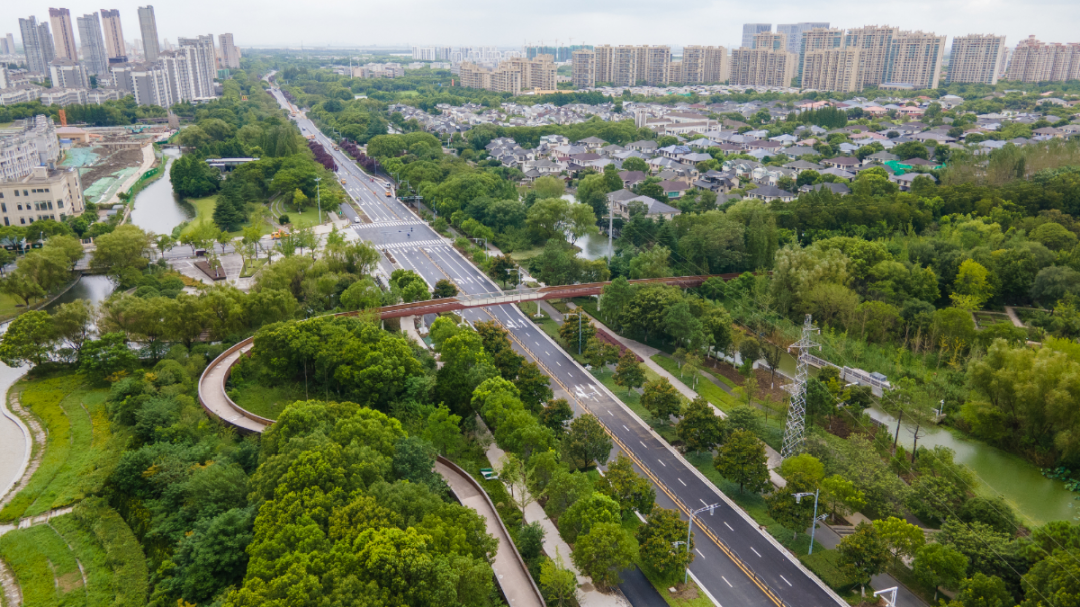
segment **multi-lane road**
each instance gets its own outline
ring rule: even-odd
[[[780,605],[804,607],[820,607],[845,604],[724,495],[583,368],[515,306],[506,305],[462,311],[463,318],[471,322],[495,320],[508,330],[518,349],[537,362],[552,378],[557,392],[564,392],[579,412],[591,412],[605,425],[622,451],[628,454],[657,487],[657,504],[685,512],[718,503],[714,511],[702,513],[694,521],[696,558],[690,569],[702,588],[723,607]],[[395,268],[413,269],[432,286],[440,279],[451,279],[465,295],[500,292],[497,285],[395,197],[386,197],[386,184],[366,174],[342,152],[334,150],[332,144],[299,109],[293,118],[305,135],[312,135],[332,154],[339,166],[338,178],[371,223],[353,223],[357,235],[384,252],[379,268],[387,275]],[[292,111],[279,90],[273,87],[272,93],[284,109]],[[356,213],[345,205],[345,213]]]

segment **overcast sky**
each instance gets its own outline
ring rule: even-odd
[[[828,21],[835,27],[886,24],[952,36],[973,33],[1005,34],[1010,46],[1031,34],[1050,42],[1080,42],[1080,3],[1076,0],[913,0],[886,2],[834,2],[822,0],[775,0],[741,1],[684,0],[678,3],[637,0],[548,0],[537,2],[414,0],[370,1],[342,0],[167,0],[154,3],[159,35],[175,43],[177,36],[231,32],[239,46],[409,45],[471,45],[520,46],[525,42],[604,44],[700,44],[738,46],[743,22],[792,23],[806,21]],[[137,4],[59,0],[75,17],[103,8],[119,8],[126,39],[139,38]],[[0,32],[12,32],[21,45],[17,18],[33,15],[47,21],[49,4],[8,0],[0,16]]]

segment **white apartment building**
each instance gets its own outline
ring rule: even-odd
[[[947,82],[996,84],[1005,58],[1005,36],[971,34],[973,35],[953,37]]]
[[[31,119],[25,119],[19,127],[0,131],[0,181],[5,182],[21,178],[31,173],[34,167],[54,165],[60,154],[59,144],[52,119],[44,115],[39,115]]]
[[[36,220],[51,219],[61,222],[65,217],[79,215],[86,209],[80,175],[78,168],[51,168],[47,166],[35,166],[28,173],[15,179],[0,182],[0,216],[5,226],[17,225],[24,226]]]

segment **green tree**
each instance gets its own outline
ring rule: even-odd
[[[553,176],[542,176],[533,181],[532,188],[537,194],[538,199],[554,199],[561,198],[565,193],[565,183],[557,177]]]
[[[812,491],[820,486],[825,474],[825,467],[817,458],[810,454],[804,453],[784,459],[778,471],[788,482],[788,486],[792,487],[795,491],[802,492]]]
[[[688,523],[682,520],[677,511],[657,507],[649,516],[645,524],[638,527],[637,534],[642,565],[668,583],[677,581],[679,575],[694,561],[694,536],[690,534],[690,542],[687,546]]]
[[[953,291],[950,297],[957,308],[970,311],[980,309],[984,303],[993,296],[993,288],[989,281],[989,271],[982,265],[969,258],[960,264],[959,271],[953,285]]]
[[[623,171],[639,171],[647,174],[649,170],[648,164],[643,159],[635,157],[629,157],[623,163]]]
[[[950,604],[965,607],[1010,607],[1016,603],[1003,580],[996,576],[989,576],[977,571],[973,576],[962,581],[956,597]]]
[[[968,560],[965,556],[949,546],[935,543],[928,543],[917,550],[913,563],[913,573],[921,581],[935,589],[934,600],[936,601],[939,587],[955,588],[966,572],[968,565]]]
[[[569,403],[564,399],[557,399],[551,401],[540,410],[539,417],[541,424],[553,430],[560,436],[566,432],[566,423],[572,419],[574,415]]]
[[[149,264],[150,244],[149,238],[144,231],[134,225],[126,224],[117,227],[113,232],[98,237],[95,242],[96,246],[91,258],[90,265],[91,269],[107,274],[116,282],[120,282],[122,276],[130,270],[141,271]]]
[[[563,324],[559,328],[558,332],[560,337],[567,348],[576,353],[580,344],[583,352],[585,343],[595,336],[596,330],[590,319],[585,316],[579,309],[577,312],[565,315]]]
[[[34,310],[25,312],[14,319],[9,325],[7,330],[0,339],[0,360],[12,367],[19,367],[30,364],[39,366],[49,358],[56,337],[52,321],[48,313]]]
[[[587,475],[578,471],[568,472],[564,467],[559,467],[553,472],[544,489],[543,494],[548,499],[544,505],[545,511],[551,518],[558,518],[568,508],[577,501],[592,493],[594,490],[592,481]]]
[[[544,598],[554,607],[567,607],[577,603],[578,589],[577,579],[573,572],[565,567],[561,555],[556,554],[555,560],[545,559],[541,564],[539,583]]]
[[[806,530],[812,524],[814,512],[814,500],[805,498],[797,500],[795,496],[796,490],[790,485],[775,491],[765,498],[769,515],[786,528],[793,531],[793,540],[797,537],[799,532]]]
[[[90,340],[84,345],[80,364],[80,368],[93,380],[100,382],[111,376],[128,372],[137,364],[138,360],[134,352],[129,348],[124,333],[115,332],[103,334],[98,340]]]
[[[614,586],[621,582],[619,574],[622,570],[629,568],[637,558],[637,545],[633,537],[617,523],[600,523],[593,526],[589,533],[579,537],[573,549],[572,558],[574,565],[584,574],[590,577],[599,588],[606,589]]]
[[[574,419],[571,423],[567,435],[563,438],[562,447],[567,459],[579,468],[585,468],[591,465],[594,461],[601,465],[606,462],[613,446],[612,440],[608,437],[599,421],[593,415],[585,414]]]
[[[860,509],[865,506],[866,502],[863,492],[857,489],[853,482],[838,475],[833,475],[821,480],[821,494],[820,498],[828,507],[829,511],[835,521],[836,515],[845,516]]]
[[[699,396],[688,404],[682,417],[676,425],[676,434],[683,443],[686,451],[699,453],[710,452],[723,440],[725,429],[725,423],[713,410],[709,403],[703,398]]]
[[[682,398],[677,389],[665,378],[662,377],[654,381],[645,382],[640,402],[643,407],[657,420],[664,425],[669,425],[671,416],[679,416]]]
[[[645,376],[637,357],[631,350],[626,349],[623,354],[619,359],[613,379],[617,385],[627,388],[628,393],[635,388],[644,384],[645,380]]]
[[[553,397],[553,392],[550,383],[550,378],[533,362],[525,362],[518,367],[514,384],[519,390],[522,401],[530,411],[536,412],[540,410],[544,402],[550,401]],[[514,353],[509,348],[508,353]],[[499,361],[497,357],[496,361],[497,365]]]
[[[457,287],[450,281],[446,279],[442,279],[437,281],[432,294],[433,299],[455,297],[458,293]]]
[[[904,557],[912,558],[925,543],[925,536],[922,530],[917,526],[895,517],[884,518],[873,521],[874,528],[878,536],[885,542],[893,556],[898,561]]]
[[[749,491],[753,493],[763,491],[769,482],[766,453],[763,445],[752,432],[736,429],[724,443],[714,459],[714,466],[720,474],[739,485],[740,491]]]
[[[73,236],[57,234],[50,237],[45,244],[46,248],[60,250],[67,259],[69,263],[68,269],[73,272],[77,264],[85,256],[85,251],[79,239]]]
[[[580,499],[568,508],[559,518],[559,528],[560,534],[568,543],[574,543],[581,534],[587,534],[594,525],[601,523],[611,523],[618,524],[620,520],[620,513],[618,504],[612,498],[600,493],[594,493]]]
[[[660,244],[636,255],[630,262],[630,277],[634,279],[651,278],[661,278],[671,276],[670,260],[671,250],[667,247]]]
[[[459,451],[464,443],[460,427],[462,417],[452,414],[446,406],[439,406],[428,415],[422,435],[424,439],[430,442],[440,454],[451,456]]]
[[[619,276],[603,287],[600,302],[600,314],[607,322],[613,324],[616,329],[621,328],[624,311],[634,297],[634,291],[625,277]]]
[[[620,452],[615,461],[610,464],[605,475],[599,482],[597,486],[598,490],[615,500],[619,505],[622,516],[628,516],[631,512],[636,511],[646,516],[653,510],[655,499],[655,491],[649,481],[635,473],[630,459]]]
[[[843,538],[837,548],[841,565],[849,570],[860,584],[861,594],[865,597],[865,585],[869,582],[871,577],[885,571],[889,556],[889,548],[883,539],[879,537],[873,526],[866,523],[860,523],[853,533]]]

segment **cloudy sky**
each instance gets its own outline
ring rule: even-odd
[[[1047,42],[1080,42],[1080,3],[1076,0],[912,0],[888,2],[828,2],[824,0],[770,0],[746,1],[684,0],[678,3],[638,0],[547,0],[540,2],[413,0],[374,1],[338,0],[162,0],[155,3],[159,35],[175,43],[177,37],[209,33],[233,32],[239,46],[414,45],[475,45],[520,46],[525,42],[605,44],[716,44],[737,47],[743,22],[791,23],[805,21],[829,21],[835,28],[887,23],[906,29],[921,29],[951,36],[972,33],[1005,34],[1009,45],[1031,34]],[[76,16],[102,8],[119,8],[126,36],[131,41],[139,36],[136,4],[58,0]],[[0,33],[12,32],[19,43],[18,18],[32,14],[47,21],[49,4],[13,0],[6,2],[0,18]]]

